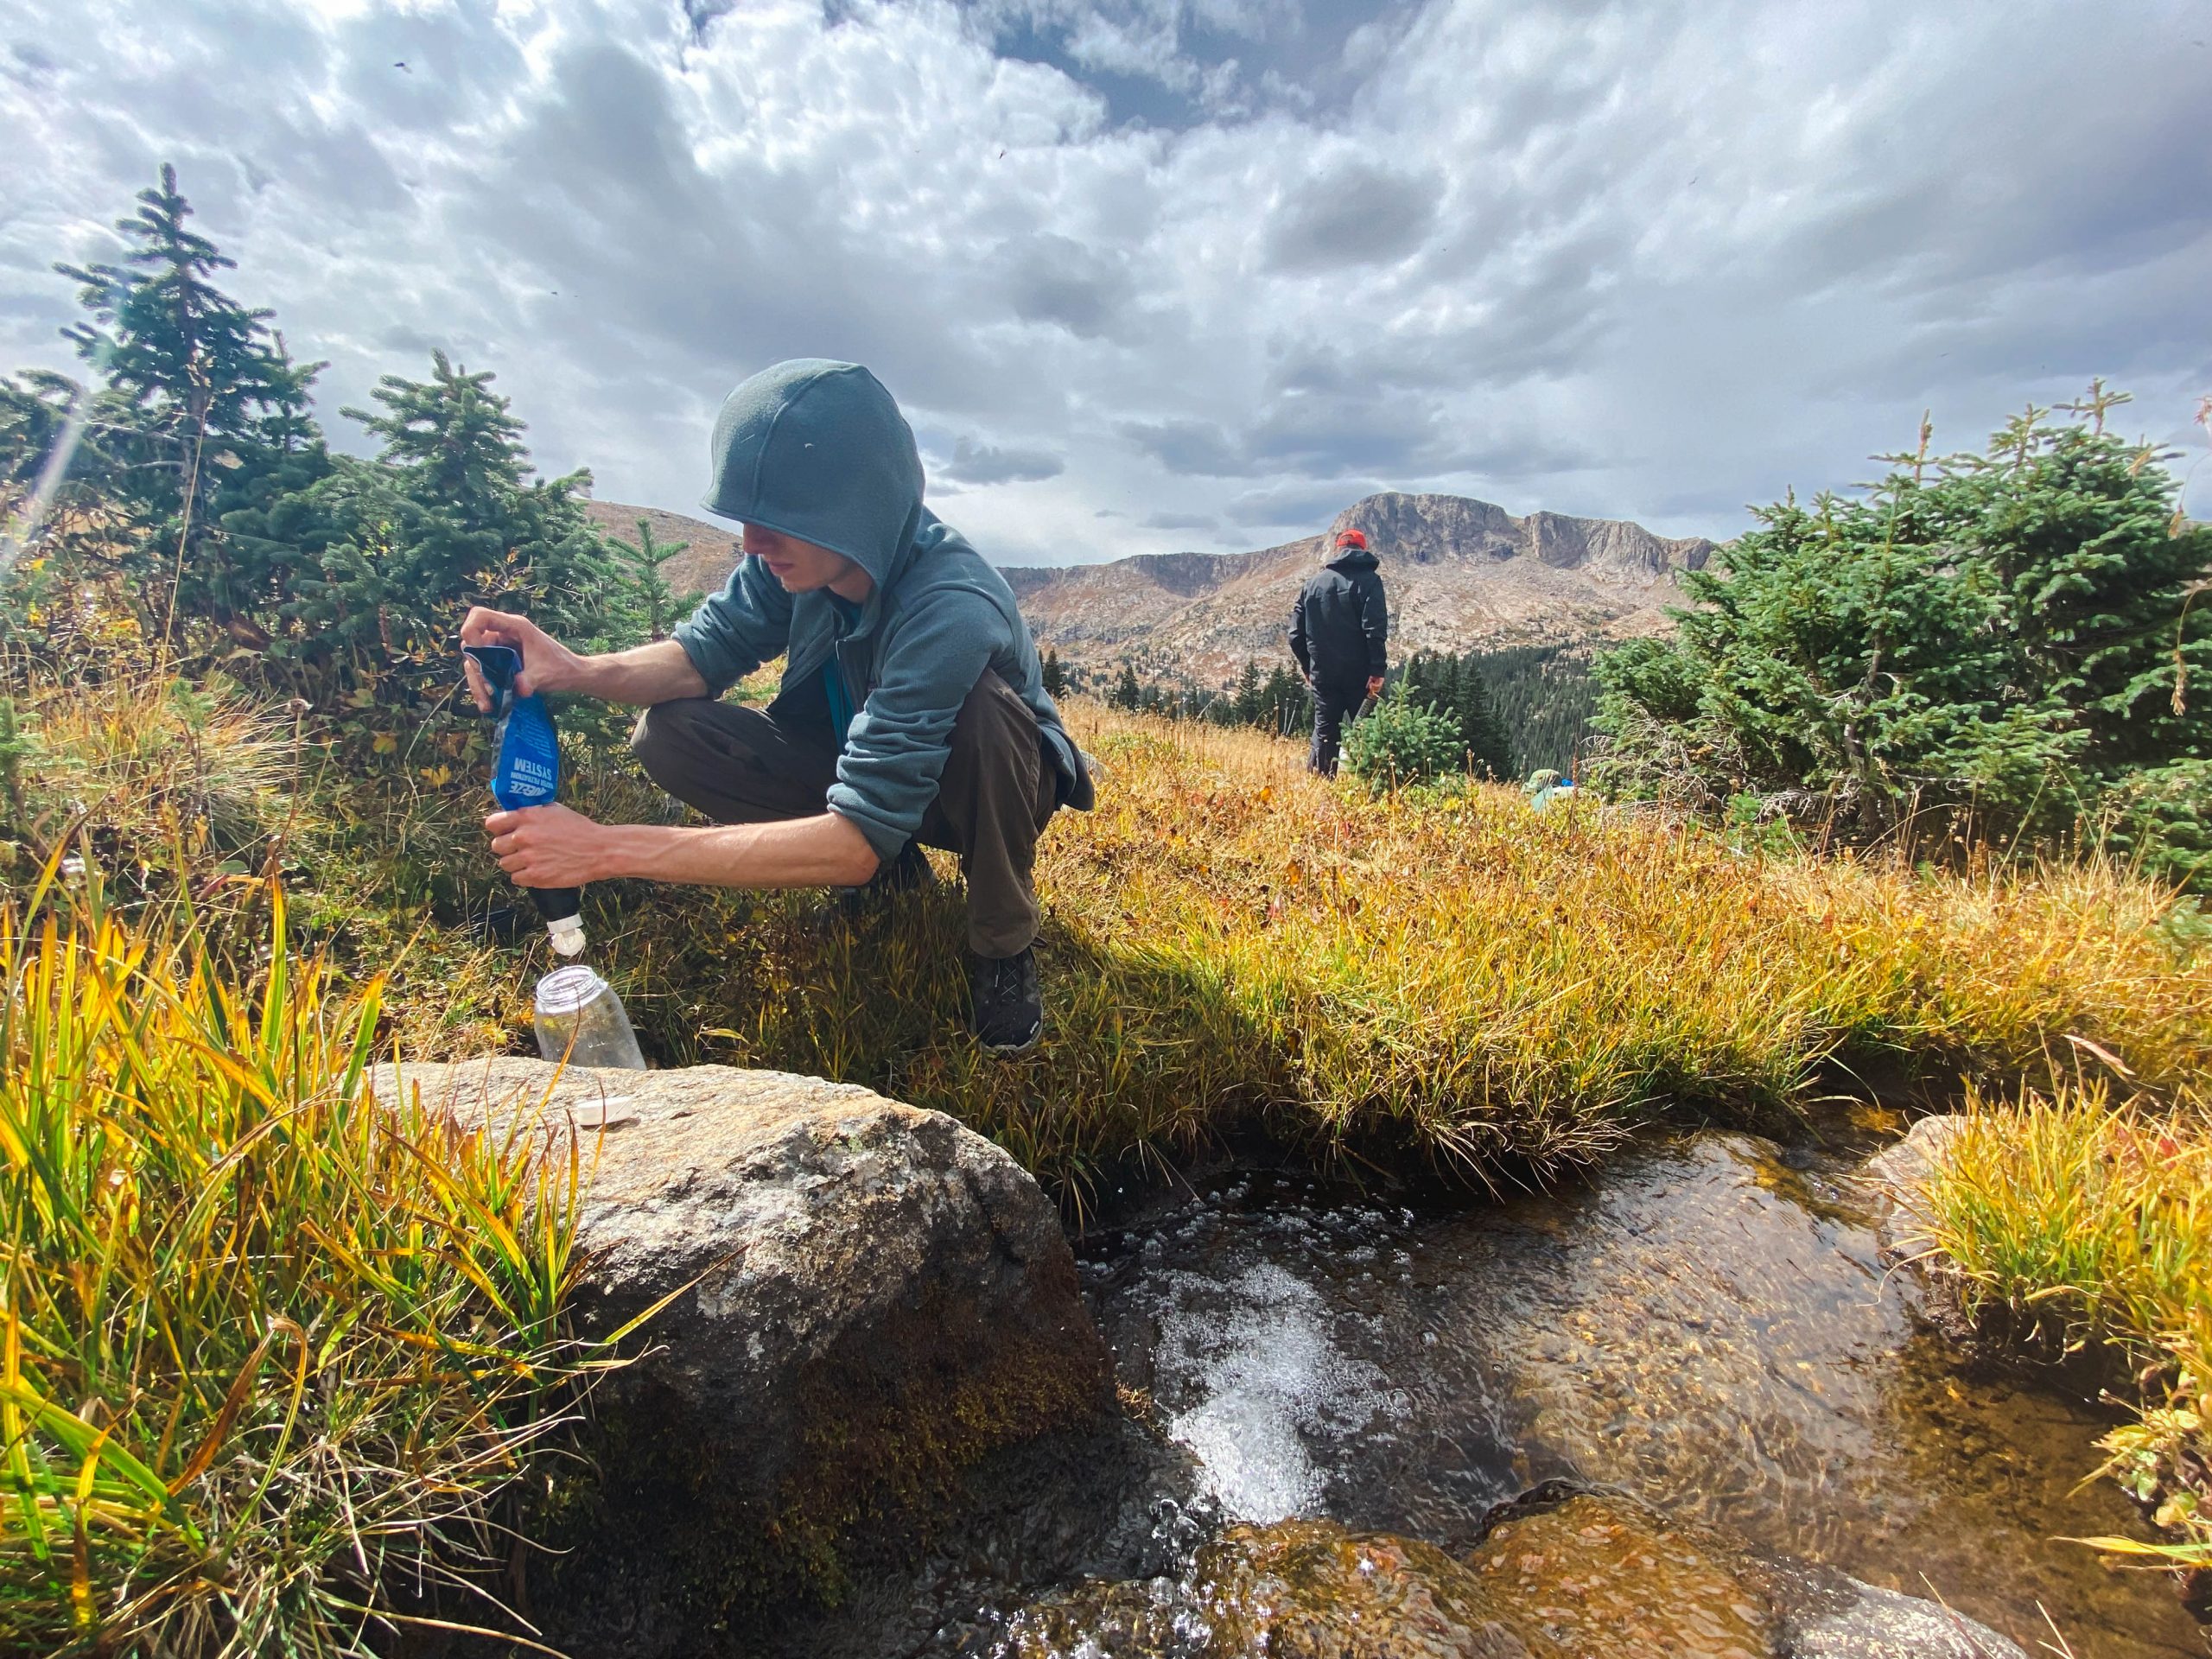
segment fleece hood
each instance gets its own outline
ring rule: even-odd
[[[924,521],[924,474],[914,436],[887,388],[861,365],[804,358],[779,363],[747,378],[726,397],[714,428],[710,448],[711,482],[702,505],[709,512],[820,545],[855,562],[880,585],[888,583],[904,562]]]

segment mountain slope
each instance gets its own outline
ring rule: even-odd
[[[664,567],[664,577],[676,592],[712,593],[722,588],[737,560],[737,532],[734,527],[720,526],[669,511],[589,499],[582,505],[594,526],[602,533],[637,545],[639,519],[647,520],[657,542],[662,544],[686,543],[687,550]]]
[[[1321,535],[1246,554],[1141,555],[1096,566],[1006,570],[1040,645],[1055,646],[1067,663],[1099,671],[1129,659],[1142,677],[1214,683],[1230,676],[1249,658],[1279,658],[1295,596],[1340,529],[1361,529],[1378,558],[1390,601],[1393,661],[1420,649],[1460,652],[1477,647],[1607,641],[1665,630],[1664,607],[1680,602],[1675,573],[1703,566],[1714,545],[1704,538],[1662,538],[1632,523],[1538,512],[1519,518],[1491,504],[1462,497],[1387,493],[1354,503]]]

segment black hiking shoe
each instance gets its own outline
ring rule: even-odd
[[[893,896],[934,886],[936,876],[919,842],[910,840],[893,861],[880,865],[874,876],[863,886],[838,890],[838,911],[849,920],[855,920],[878,911]]]
[[[969,966],[971,996],[971,1026],[982,1047],[994,1054],[1007,1058],[1027,1052],[1039,1043],[1042,1028],[1042,1004],[1033,946],[1009,958],[989,958],[970,954]]]

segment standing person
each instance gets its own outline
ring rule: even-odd
[[[1289,635],[1290,648],[1314,697],[1314,719],[1308,766],[1326,777],[1336,774],[1342,721],[1368,697],[1381,695],[1386,673],[1388,621],[1386,600],[1377,562],[1360,530],[1346,528],[1335,537],[1333,556],[1304,588],[1295,605]]]
[[[923,505],[924,478],[914,437],[888,391],[865,367],[804,359],[779,364],[746,380],[725,401],[713,433],[706,511],[742,524],[741,558],[721,592],[706,600],[669,639],[602,655],[578,655],[520,616],[474,608],[461,625],[463,645],[505,644],[524,657],[518,693],[566,691],[643,708],[631,746],[655,782],[714,821],[713,826],[601,825],[561,804],[493,813],[485,822],[503,869],[521,886],[558,888],[617,877],[737,887],[904,887],[928,878],[924,844],[958,853],[966,877],[972,1026],[982,1046],[1001,1055],[1026,1052],[1041,1035],[1043,1009],[1033,950],[1039,916],[1031,874],[1037,838],[1058,806],[1090,807],[1093,791],[1082,759],[1042,686],[1039,659],[1011,591],[995,569]],[[731,683],[779,654],[787,660],[778,696],[764,712],[718,701]],[[464,661],[480,708],[490,706],[480,671]]]

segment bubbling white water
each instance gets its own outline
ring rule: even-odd
[[[1239,1519],[1262,1524],[1321,1512],[1329,1478],[1315,1451],[1358,1433],[1389,1402],[1377,1368],[1344,1353],[1332,1337],[1332,1312],[1318,1289],[1279,1264],[1261,1262],[1224,1281],[1179,1271],[1166,1275],[1154,1366],[1155,1396],[1171,1410],[1167,1432],[1199,1461],[1206,1490],[1225,1511]]]

